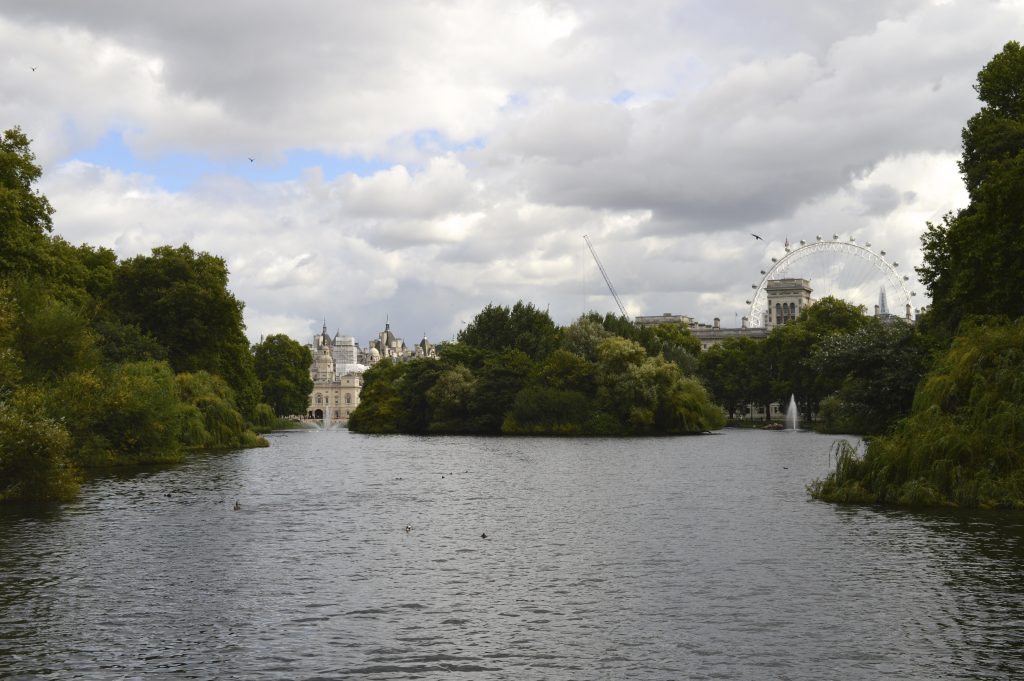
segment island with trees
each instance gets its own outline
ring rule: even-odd
[[[365,373],[360,404],[350,417],[349,428],[355,432],[378,433],[599,436],[695,434],[723,427],[725,416],[711,401],[702,383],[690,373],[696,366],[699,343],[681,327],[640,328],[622,318],[591,313],[560,329],[545,312],[520,301],[511,307],[489,304],[458,334],[458,342],[440,344],[438,360],[422,359],[396,364],[385,359]]]

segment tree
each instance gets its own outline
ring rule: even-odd
[[[541,360],[558,346],[558,330],[548,313],[540,311],[531,304],[525,304],[520,300],[511,308],[489,304],[458,335],[459,342],[477,348],[494,352],[499,352],[509,349],[517,349],[532,359]]]
[[[875,434],[886,432],[895,421],[909,413],[917,385],[923,376],[928,349],[923,339],[911,325],[899,322],[885,324],[871,319],[871,324],[849,334],[829,336],[815,347],[806,364],[824,385],[834,386],[835,397],[829,413],[822,413],[823,427],[827,432],[848,432]]]
[[[941,224],[930,224],[922,239],[924,261],[918,272],[932,297],[933,313],[942,327],[951,335],[966,315],[1004,315],[1014,318],[1024,315],[1024,298],[1019,294],[1024,288],[1024,51],[1017,42],[1010,42],[979,72],[975,89],[984,106],[968,122],[962,133],[963,153],[959,166],[971,200],[966,208],[945,216]]]
[[[363,374],[363,386],[360,393],[360,403],[350,416],[348,427],[354,432],[383,434],[401,432],[400,423],[402,416],[402,402],[399,393],[398,384],[408,365],[394,363],[386,357]]]
[[[891,434],[872,439],[864,458],[858,459],[842,451],[836,471],[810,487],[812,494],[828,501],[896,504],[910,506],[946,506],[1024,508],[1024,390],[1024,318],[1008,324],[962,324],[960,333],[938,361],[916,392],[910,416],[900,422]]]
[[[17,400],[0,401],[0,503],[7,502],[64,501],[72,499],[78,490],[79,473],[69,460],[72,442],[67,430],[59,422],[41,415],[39,396],[22,393]]]
[[[309,348],[282,334],[272,334],[254,346],[254,368],[262,387],[263,401],[272,407],[276,415],[281,416],[305,413],[309,397],[314,385],[309,373],[312,362],[312,355]]]
[[[505,415],[511,408],[517,394],[527,383],[536,366],[525,352],[512,348],[488,358],[474,374],[476,379],[473,409],[474,432],[496,434],[500,432]]]
[[[398,391],[403,410],[399,425],[403,433],[427,433],[433,418],[433,407],[428,397],[429,390],[436,384],[446,365],[433,359],[422,358],[408,361],[398,387]]]
[[[46,236],[52,229],[52,215],[54,211],[47,198],[32,186],[41,178],[41,169],[35,162],[35,154],[29,149],[30,141],[20,129],[16,127],[5,131],[0,139],[0,276],[17,273],[19,277],[33,277],[47,274],[51,270],[47,254],[48,240]]]
[[[600,317],[594,313],[579,318],[563,330],[561,344],[562,348],[581,357],[590,362],[595,362],[597,358],[597,346],[605,339],[614,335],[603,327]]]
[[[747,337],[731,337],[712,347],[700,356],[700,375],[708,386],[716,402],[733,417],[750,403],[756,402],[755,384],[764,371],[760,363],[761,343]]]
[[[473,411],[475,406],[477,382],[472,373],[467,367],[460,365],[442,371],[426,394],[433,415],[428,431],[438,433],[456,433],[475,432],[474,415]]]
[[[168,359],[176,372],[207,371],[222,376],[234,390],[236,402],[243,415],[249,415],[258,402],[261,392],[248,342],[244,334],[243,305],[227,288],[228,272],[224,260],[205,252],[196,253],[187,244],[177,248],[166,246],[155,248],[150,256],[140,255],[122,262],[116,271],[112,287],[111,306],[128,323],[135,324],[167,348]]]
[[[68,429],[74,441],[73,460],[85,466],[101,466],[172,461],[180,459],[179,424],[180,401],[175,385],[175,377],[166,362],[147,361],[134,363],[125,363],[74,372],[63,377],[46,394],[46,412],[58,418]]]
[[[559,390],[569,390],[576,391],[586,394],[592,394],[594,389],[594,365],[586,360],[581,356],[566,350],[559,349],[552,352],[538,368],[536,374],[536,384]]]

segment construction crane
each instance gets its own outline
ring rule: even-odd
[[[616,303],[623,317],[629,320],[629,316],[610,279],[588,236],[584,233],[583,237],[606,283],[608,288]]]

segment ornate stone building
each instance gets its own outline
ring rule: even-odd
[[[308,346],[313,357],[310,373],[314,386],[309,398],[307,417],[322,422],[326,425],[333,423],[346,424],[349,417],[359,403],[359,396],[363,381],[362,374],[367,368],[386,358],[396,362],[401,362],[416,358],[436,358],[436,349],[425,337],[411,349],[390,330],[390,324],[386,322],[385,329],[379,333],[377,338],[370,341],[365,349],[360,347],[353,337],[342,335],[338,332],[332,337],[327,333],[326,321],[321,332],[313,337],[313,341]]]
[[[364,367],[358,363],[358,348],[353,338],[337,333],[332,339],[328,334],[325,324],[321,333],[315,336],[310,347],[314,359],[309,371],[314,383],[307,409],[307,418],[323,422],[326,426],[332,423],[346,423],[353,410],[358,406]]]

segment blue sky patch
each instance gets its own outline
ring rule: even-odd
[[[378,159],[367,159],[357,156],[343,157],[314,150],[300,149],[289,150],[281,157],[252,155],[252,162],[247,155],[236,159],[214,159],[198,154],[179,152],[169,152],[150,158],[135,155],[125,142],[122,130],[110,130],[94,147],[79,152],[68,158],[79,160],[125,173],[137,173],[153,177],[158,185],[168,191],[176,192],[186,190],[204,177],[222,175],[239,176],[254,182],[280,182],[298,179],[308,168],[319,167],[328,181],[351,172],[359,176],[368,176],[394,165]]]

